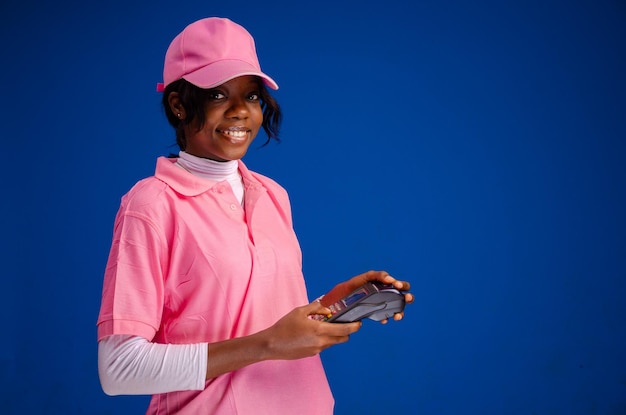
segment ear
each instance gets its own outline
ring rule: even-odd
[[[180,100],[178,92],[171,92],[168,97],[168,101],[170,108],[174,115],[176,117],[181,120],[185,120],[186,116],[185,110]]]

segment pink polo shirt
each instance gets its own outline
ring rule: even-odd
[[[273,180],[248,170],[242,161],[238,162],[245,186],[244,208],[240,205],[227,182],[214,182],[194,176],[174,164],[175,160],[162,157],[157,160],[156,174],[139,182],[123,197],[115,222],[113,241],[105,273],[101,308],[98,323],[98,339],[113,334],[139,335],[153,342],[183,344],[220,341],[252,334],[267,328],[294,308],[308,303],[301,264],[301,252],[292,224],[290,205],[286,191]],[[207,381],[205,390],[166,393],[152,396],[148,414],[292,414],[307,415],[332,414],[334,403],[319,356],[298,360],[260,362]]]

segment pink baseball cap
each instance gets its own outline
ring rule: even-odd
[[[182,78],[199,87],[206,89],[215,87],[239,76],[248,75],[255,75],[260,77],[266,85],[274,90],[278,89],[277,83],[270,77],[261,71],[256,52],[254,40],[248,31],[241,26],[226,18],[211,17],[199,20],[189,25],[178,35],[172,41],[166,53],[165,57],[163,77],[164,83],[157,84],[157,91],[163,92],[164,88],[172,82]]]

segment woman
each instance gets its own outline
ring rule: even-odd
[[[105,274],[101,309],[98,321],[99,369],[102,386],[107,394],[153,394],[148,414],[332,414],[334,401],[318,354],[326,348],[346,341],[362,323],[332,324],[309,317],[330,312],[320,301],[308,302],[301,266],[301,252],[293,229],[288,194],[273,180],[248,170],[241,159],[262,127],[270,139],[277,137],[281,115],[279,107],[266,88],[278,89],[276,82],[260,70],[253,39],[247,31],[228,19],[210,18],[191,23],[172,42],[165,56],[163,95],[164,110],[175,131],[180,151],[178,158],[158,158],[155,175],[138,182],[123,198],[115,221],[113,241]],[[397,281],[383,271],[369,271],[335,287],[323,300],[328,304],[373,279],[394,284],[398,289],[409,290],[409,283]],[[413,296],[406,294],[407,303]]]

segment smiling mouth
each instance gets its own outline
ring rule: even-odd
[[[249,131],[246,129],[234,129],[232,130],[216,130],[219,132],[229,138],[231,142],[235,143],[240,142],[246,139],[247,139]]]

